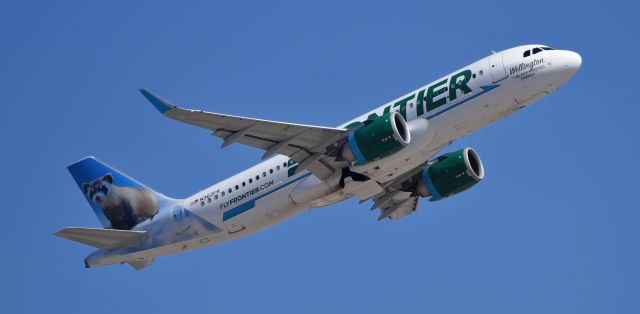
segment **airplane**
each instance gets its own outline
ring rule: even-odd
[[[578,53],[567,50],[556,50],[540,43],[507,49],[490,55],[406,94],[337,127],[328,127],[280,122],[182,108],[174,105],[146,89],[139,89],[143,96],[165,117],[213,131],[212,135],[222,139],[222,148],[234,144],[243,144],[263,150],[262,162],[191,196],[181,199],[171,198],[152,189],[93,157],[86,157],[68,166],[69,171],[102,224],[103,228],[68,227],[54,234],[98,249],[83,260],[86,268],[127,263],[137,270],[150,266],[156,257],[213,245],[255,233],[305,210],[326,206],[354,197],[361,203],[372,200],[371,210],[380,209],[379,219],[396,220],[414,213],[421,198],[431,201],[442,200],[469,189],[484,178],[484,168],[477,152],[472,147],[435,155],[459,138],[528,106],[556,90],[574,75],[581,66],[582,60]]]

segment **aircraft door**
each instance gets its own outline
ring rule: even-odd
[[[505,68],[503,62],[503,53],[495,53],[488,57],[489,65],[493,80],[493,84],[504,79],[508,76]]]

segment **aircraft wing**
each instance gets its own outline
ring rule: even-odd
[[[299,164],[299,169],[306,169],[321,179],[326,178],[336,171],[346,166],[346,161],[335,161],[341,146],[345,141],[349,131],[345,129],[288,123],[243,117],[182,108],[176,106],[145,89],[140,89],[141,93],[164,115],[175,120],[194,125],[213,131],[213,136],[224,139],[221,147],[225,147],[233,143],[239,143],[266,150],[261,159],[265,159],[275,154],[287,155]]]

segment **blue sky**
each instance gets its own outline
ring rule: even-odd
[[[632,2],[566,3],[562,1],[516,1],[347,3],[328,1],[309,3],[272,1],[220,3],[209,1],[160,2],[156,1],[14,1],[0,4],[0,120],[3,214],[0,295],[8,312],[90,312],[291,313],[363,312],[372,313],[637,313],[640,309],[639,209],[635,196],[638,185],[638,100],[633,92],[639,82],[637,5]],[[135,90],[145,86],[179,105],[219,112],[332,127],[495,51],[526,43],[540,43],[581,53],[584,66],[566,86],[533,106],[458,141],[449,148],[475,147],[485,163],[486,179],[471,190],[447,200],[421,204],[417,214],[397,222],[376,222],[377,214],[353,200],[304,213],[260,233],[236,241],[188,253],[159,258],[151,268],[136,272],[126,265],[86,270],[81,262],[93,249],[51,235],[65,226],[100,226],[65,166],[92,154],[167,195],[183,198],[257,162],[262,152],[238,145],[220,150],[220,142],[206,131],[163,118]]]

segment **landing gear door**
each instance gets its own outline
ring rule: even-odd
[[[502,53],[494,53],[488,58],[489,62],[489,65],[493,80],[493,84],[507,78],[507,73],[503,63],[503,57]]]

